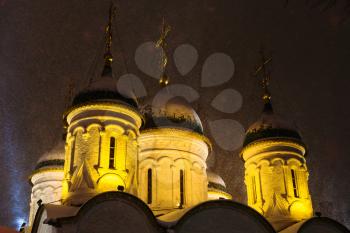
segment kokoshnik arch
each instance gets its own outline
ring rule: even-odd
[[[30,178],[32,189],[29,223],[22,231],[36,233],[140,232],[214,232],[219,233],[228,232],[239,233],[273,232],[290,233],[327,232],[336,233],[349,232],[345,227],[333,220],[322,217],[314,217],[311,198],[308,188],[308,171],[305,157],[307,150],[296,127],[274,113],[268,88],[269,77],[265,66],[268,61],[264,59],[258,71],[262,73],[264,92],[263,98],[264,106],[261,117],[248,128],[240,156],[244,160],[248,206],[232,201],[232,197],[226,190],[225,184],[221,177],[207,169],[206,160],[212,148],[210,140],[204,135],[201,121],[196,112],[183,98],[174,96],[168,91],[164,91],[164,103],[158,106],[148,106],[141,114],[136,97],[131,93],[127,94],[118,92],[112,69],[113,56],[111,52],[112,38],[113,7],[111,7],[106,33],[105,62],[101,77],[75,96],[72,105],[64,114],[64,119],[66,130],[65,140],[40,159]],[[166,90],[169,79],[166,68],[167,58],[165,51],[161,59],[162,74],[159,82]],[[164,22],[161,37],[156,46],[166,47],[165,40],[170,29]]]

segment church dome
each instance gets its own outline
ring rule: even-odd
[[[145,116],[145,124],[143,130],[154,128],[166,128],[166,127],[187,129],[198,133],[203,135],[203,127],[200,119],[198,115],[185,98],[177,96],[178,97],[172,97],[169,93],[165,93],[159,98],[158,96],[159,102],[154,100],[152,104],[146,105],[143,111]]]
[[[210,188],[212,188],[217,189],[222,191],[226,191],[226,185],[223,179],[217,174],[209,170],[207,170],[208,186]]]
[[[287,121],[278,115],[274,113],[270,102],[266,102],[264,108],[263,113],[257,121],[250,126],[246,132],[246,136],[244,141],[243,146],[245,146],[255,141],[270,138],[287,138],[301,141],[301,137],[295,125]]]
[[[61,141],[55,145],[51,150],[43,154],[39,159],[35,168],[35,172],[36,171],[47,168],[59,169],[63,169],[65,156],[65,145],[64,141]]]
[[[208,190],[208,200],[227,199],[232,199],[232,195],[227,192],[226,185],[223,179],[217,174],[210,170],[207,170]]]
[[[80,105],[93,102],[113,102],[130,105],[137,108],[137,102],[131,93],[127,96],[120,93],[117,87],[117,83],[113,76],[111,67],[105,67],[101,77],[96,80],[89,85],[86,89],[76,95],[73,101],[73,106]]]

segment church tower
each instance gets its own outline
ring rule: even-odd
[[[63,204],[70,205],[80,205],[84,203],[92,197],[100,193],[108,191],[121,191],[136,194],[137,181],[136,177],[137,171],[137,157],[138,153],[137,138],[142,121],[142,118],[137,109],[137,104],[136,100],[130,96],[125,96],[119,93],[117,89],[116,81],[113,76],[112,67],[113,58],[111,53],[112,37],[112,23],[114,15],[114,10],[111,6],[109,20],[106,30],[106,39],[105,62],[102,74],[97,80],[89,84],[88,88],[80,93],[74,98],[72,106],[65,114],[64,118],[67,128],[63,189],[62,196]]]
[[[207,200],[207,188],[206,161],[211,145],[209,141],[203,134],[203,129],[202,124],[196,112],[189,104],[185,96],[178,96],[182,93],[173,93],[171,86],[167,86],[169,82],[169,78],[166,73],[166,69],[167,59],[165,51],[165,40],[170,28],[163,20],[162,33],[157,45],[163,47],[163,54],[161,62],[162,74],[160,78],[160,83],[163,87],[150,105],[144,109],[145,120],[145,124],[142,129],[139,139],[140,152],[139,159],[139,198],[143,200],[151,209],[155,215],[160,215],[179,210],[191,207]]]
[[[32,187],[29,218],[28,226],[32,226],[36,213],[38,209],[41,204],[54,204],[59,205],[61,204],[62,184],[63,175],[64,159],[64,142],[60,140],[60,142],[53,148],[49,151],[44,154],[38,161],[36,166],[29,179],[30,183]]]
[[[263,82],[264,93],[263,97],[264,105],[263,111],[260,119],[250,126],[246,133],[243,149],[240,154],[245,163],[245,182],[247,190],[248,205],[255,209],[267,218],[277,230],[281,229],[292,224],[292,223],[310,218],[313,214],[313,209],[308,187],[308,177],[309,175],[305,160],[306,148],[299,133],[294,126],[274,113],[271,103],[271,96],[268,89],[269,75],[265,65],[272,59],[266,60],[263,56],[263,64],[256,72],[263,71]]]

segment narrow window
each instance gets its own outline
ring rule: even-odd
[[[70,172],[73,173],[74,164],[75,148],[75,137],[74,137],[71,143],[70,154]]]
[[[257,201],[256,185],[256,183],[255,176],[252,176],[252,182],[251,186],[252,184],[253,198],[253,203],[254,205]]]
[[[291,169],[292,181],[293,186],[294,196],[298,198],[299,197],[297,183],[296,171],[293,169]]]
[[[109,164],[109,168],[114,169],[115,167],[115,139],[116,138],[112,137],[110,139],[110,149]]]
[[[100,167],[101,161],[101,136],[99,136],[99,146],[98,151],[99,149],[98,154],[98,167]]]
[[[179,207],[182,208],[184,204],[184,171],[182,170],[180,170],[180,200]]]
[[[148,169],[148,175],[147,173],[148,182],[147,193],[148,191],[147,196],[148,194],[147,199],[147,204],[151,204],[152,202],[152,169]]]

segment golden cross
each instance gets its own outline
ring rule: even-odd
[[[111,64],[113,60],[113,57],[111,52],[112,42],[113,41],[112,36],[112,23],[116,15],[116,7],[115,7],[112,2],[109,11],[109,18],[108,23],[105,30],[106,35],[105,36],[106,41],[105,50],[105,54],[104,56],[106,64]]]
[[[272,57],[266,59],[263,48],[261,48],[260,52],[262,64],[256,69],[253,75],[256,76],[258,76],[261,72],[263,76],[262,79],[262,86],[264,90],[263,99],[265,101],[270,101],[271,97],[271,95],[268,88],[270,80],[270,73],[267,68],[266,66],[272,61]]]
[[[168,34],[171,30],[171,29],[170,25],[166,23],[164,18],[163,16],[163,20],[162,25],[160,38],[158,40],[156,44],[156,47],[160,47],[164,49],[167,45],[166,42],[166,38],[168,35]]]
[[[168,58],[166,52],[166,45],[167,47],[166,39],[171,29],[170,25],[166,23],[164,17],[163,18],[162,26],[161,30],[161,34],[160,37],[156,43],[156,47],[158,48],[162,48],[160,66],[162,73],[159,82],[161,86],[166,86],[169,82],[169,78],[166,73],[165,71],[168,60]]]

